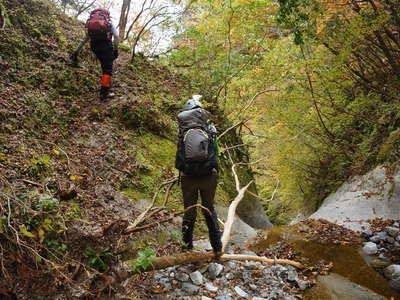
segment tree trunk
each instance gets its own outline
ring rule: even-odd
[[[122,41],[123,37],[124,39],[129,12],[131,0],[123,0],[123,4],[122,4],[120,17],[119,24],[119,35]]]
[[[179,265],[195,263],[211,261],[214,257],[214,253],[210,252],[204,253],[199,253],[189,252],[172,256],[154,257],[150,259],[150,263],[148,266],[135,271],[136,273],[164,269],[170,267]],[[271,259],[263,257],[257,256],[234,254],[224,254],[220,257],[219,261],[238,260],[244,260],[262,262],[270,264],[285,264],[293,266],[299,269],[303,269],[304,267],[301,263],[285,259]],[[134,260],[126,262],[130,265],[134,264]]]

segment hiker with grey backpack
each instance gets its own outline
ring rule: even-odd
[[[175,167],[179,170],[183,197],[184,208],[186,209],[197,204],[199,193],[201,198],[202,211],[209,231],[209,236],[210,242],[216,257],[219,258],[222,249],[221,238],[217,217],[214,206],[214,199],[217,186],[218,172],[218,157],[217,134],[216,128],[210,122],[208,113],[202,106],[200,101],[201,95],[194,95],[183,107],[182,111],[178,114],[179,128],[178,144],[176,156]],[[189,251],[193,249],[193,233],[197,212],[196,206],[184,213],[182,224],[183,244],[182,251]]]
[[[84,45],[90,40],[90,47],[97,58],[100,61],[102,72],[100,83],[101,83],[100,90],[100,99],[104,101],[115,96],[111,92],[113,69],[113,62],[118,56],[118,49],[119,39],[118,34],[113,24],[112,25],[110,14],[108,10],[104,8],[97,8],[91,12],[85,26],[86,30],[86,35],[84,40],[79,45],[76,51],[71,56],[72,61],[76,66],[78,56]]]

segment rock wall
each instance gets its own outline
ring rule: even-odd
[[[354,230],[360,230],[363,225],[365,220],[376,218],[391,219],[400,219],[400,168],[398,165],[392,173],[386,166],[379,166],[362,176],[357,176],[353,178],[348,182],[343,184],[338,190],[327,197],[323,202],[322,206],[314,213],[308,217],[315,219],[322,218],[337,223]]]

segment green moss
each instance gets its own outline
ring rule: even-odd
[[[381,146],[379,150],[378,156],[378,160],[381,162],[391,161],[392,162],[397,160],[400,159],[400,128],[398,128],[390,133],[389,137],[387,139]]]
[[[134,200],[146,198],[151,198],[153,194],[161,183],[165,180],[177,175],[177,173],[174,168],[175,153],[176,149],[175,143],[165,138],[147,132],[135,139],[134,143],[135,143],[138,149],[136,155],[137,167],[133,175],[127,178],[126,178],[122,186],[124,193]]]

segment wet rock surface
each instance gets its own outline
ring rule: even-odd
[[[197,299],[201,300],[212,299],[226,300],[233,299],[252,299],[256,300],[267,299],[302,299],[302,290],[306,289],[309,284],[306,280],[300,279],[301,276],[294,267],[287,265],[267,265],[259,262],[247,261],[220,261],[207,263],[200,265],[191,265],[172,267],[155,272],[153,277],[158,283],[158,287],[160,291],[160,295],[154,295],[152,299]],[[253,252],[252,255],[258,255]]]

